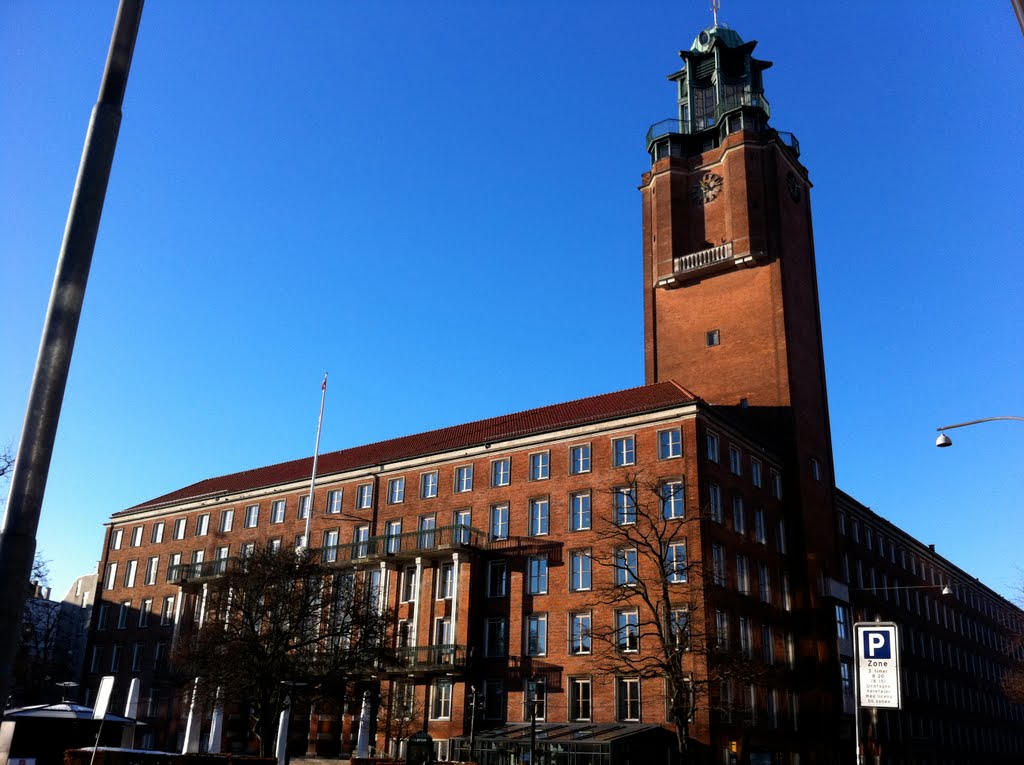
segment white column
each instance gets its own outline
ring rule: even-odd
[[[369,740],[371,709],[370,694],[368,690],[363,693],[362,705],[358,733],[356,752],[356,756],[362,758],[369,758]]]
[[[199,748],[201,721],[199,705],[197,701],[199,677],[197,677],[194,682],[190,701],[183,746],[182,754],[193,753],[199,753]]]
[[[459,552],[452,552],[452,559],[453,571],[451,613],[451,640],[453,644],[458,644],[458,602],[460,574]],[[454,664],[455,658],[453,654],[452,660]]]
[[[140,688],[140,678],[132,678],[129,689],[124,715],[127,718],[135,719],[137,715],[138,704]],[[121,744],[122,748],[133,748],[136,728],[134,725],[125,725],[122,734],[122,739]]]
[[[413,615],[411,642],[413,647],[418,646],[419,622],[420,603],[421,599],[422,585],[423,561],[422,557],[416,557],[415,561],[416,571],[416,579],[414,592]]]
[[[388,585],[388,571],[386,561],[381,561],[380,566],[380,586],[378,594],[378,614],[383,613],[387,601]]]
[[[221,751],[222,745],[223,719],[223,687],[218,687],[216,693],[214,708],[212,714],[211,725],[208,742],[207,751],[213,753],[217,753]]]
[[[285,765],[287,754],[288,732],[290,713],[290,699],[287,699],[280,715],[278,732],[276,742],[276,756],[278,765]]]

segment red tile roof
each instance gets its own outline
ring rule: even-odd
[[[697,400],[696,395],[673,382],[664,382],[552,405],[360,446],[320,455],[317,474],[325,475],[409,458],[418,457],[561,429],[669,408]],[[312,456],[300,459],[207,479],[134,506],[117,514],[224,493],[234,493],[305,479],[312,474]]]

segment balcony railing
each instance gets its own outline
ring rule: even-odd
[[[676,257],[673,264],[675,273],[696,270],[732,259],[733,255],[733,245],[730,241],[718,246]]]
[[[389,664],[388,669],[392,671],[430,671],[460,669],[467,667],[470,651],[467,646],[455,644],[444,644],[442,645],[416,646],[396,649],[393,663]]]
[[[209,579],[222,576],[226,573],[229,559],[216,559],[216,560],[175,565],[170,566],[168,570],[168,581],[175,582],[191,581],[199,579]]]
[[[363,540],[341,545],[321,547],[318,551],[324,563],[352,564],[364,560],[375,559],[386,556],[407,557],[433,552],[461,548],[483,548],[487,543],[486,533],[463,524],[455,524],[390,535],[376,536]]]

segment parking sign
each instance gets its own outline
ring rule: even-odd
[[[900,686],[898,630],[896,624],[884,622],[858,622],[854,626],[858,698],[858,706],[864,707],[900,709]]]

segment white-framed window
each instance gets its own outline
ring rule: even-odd
[[[591,448],[590,444],[582,444],[570,447],[570,474],[574,475],[588,473],[591,471]]]
[[[126,629],[128,620],[128,615],[131,609],[131,600],[125,600],[120,603],[117,622],[117,629],[122,630]]]
[[[135,586],[138,564],[137,560],[133,559],[128,561],[125,570],[124,583],[124,587],[128,588],[132,588]]]
[[[232,509],[226,509],[221,512],[219,529],[223,533],[227,533],[232,531],[234,510]]]
[[[102,653],[102,646],[94,645],[92,651],[90,659],[90,672],[97,673],[101,671]]]
[[[162,602],[160,622],[163,626],[169,625],[173,622],[174,616],[175,599],[174,596],[165,596]]]
[[[335,489],[337,490],[332,490],[327,493],[327,501],[326,512],[330,514],[340,514],[343,509],[343,489]]]
[[[618,525],[636,524],[636,493],[634,487],[620,487],[615,490],[613,495],[615,510],[615,518]]]
[[[635,440],[633,436],[627,436],[618,438],[612,440],[612,462],[614,467],[621,467],[635,464]]]
[[[119,671],[123,645],[119,643],[112,644],[110,668],[110,673],[116,673]]]
[[[420,481],[420,497],[424,499],[437,497],[438,485],[438,475],[437,471],[432,471],[421,474]]]
[[[504,458],[495,460],[491,464],[491,483],[492,487],[509,486],[511,478],[511,458]]]
[[[658,432],[658,456],[660,460],[682,457],[682,447],[681,432],[680,428],[673,428]]]
[[[452,690],[452,681],[449,679],[437,679],[432,682],[431,687],[431,693],[430,716],[431,720],[446,720],[451,718]]]
[[[746,531],[746,518],[743,498],[737,495],[733,497],[733,523],[735,532],[741,535],[745,535]]]
[[[525,654],[529,656],[544,656],[547,652],[547,614],[532,614],[527,617],[527,628]]]
[[[505,560],[492,560],[488,562],[487,571],[487,593],[488,597],[504,597],[507,593],[507,564]]]
[[[151,543],[158,544],[163,542],[165,523],[164,521],[158,521],[153,524],[151,531]]]
[[[509,505],[506,503],[494,505],[490,508],[490,538],[493,540],[500,540],[507,539],[509,534]]]
[[[454,592],[454,567],[452,562],[444,562],[439,565],[438,571],[436,591],[436,599],[441,600],[452,599]]]
[[[310,498],[308,494],[303,494],[298,497],[297,519],[303,520],[309,517],[310,502]]]
[[[771,626],[767,625],[762,625],[762,648],[764,663],[770,665],[775,663],[774,635]]]
[[[135,672],[141,671],[143,651],[144,649],[144,643],[140,642],[135,642],[133,646],[131,661],[130,671]]]
[[[456,468],[455,475],[455,493],[464,493],[472,491],[473,487],[473,465],[467,465]]]
[[[592,647],[591,612],[581,612],[571,613],[569,617],[570,623],[570,635],[569,654],[574,655],[586,655],[591,653]]]
[[[570,527],[572,531],[587,530],[591,528],[591,497],[590,492],[578,492],[572,494],[570,498]]]
[[[786,661],[787,665],[790,669],[794,669],[796,664],[796,647],[794,633],[788,632],[785,637],[785,643]]]
[[[592,680],[588,677],[570,677],[568,681],[569,685],[569,721],[590,721],[592,713]]]
[[[137,526],[132,529],[130,540],[130,547],[139,547],[142,543],[144,526]]]
[[[112,531],[110,539],[110,544],[109,546],[111,550],[121,550],[123,534],[123,529],[117,528]]]
[[[404,502],[405,488],[405,477],[395,477],[388,480],[388,504],[399,504]]]
[[[547,498],[536,498],[529,501],[529,532],[531,536],[544,535],[549,534],[549,502]]]
[[[338,558],[339,536],[339,529],[331,529],[323,532],[322,558],[323,562],[328,563],[336,562]]]
[[[402,602],[414,602],[417,588],[416,570],[416,566],[406,566],[403,570],[402,578],[401,599]]]
[[[742,475],[742,453],[740,449],[733,445],[729,445],[729,457],[730,471],[734,474],[738,476]]]
[[[712,564],[713,584],[720,586],[725,586],[726,582],[726,572],[724,548],[718,544],[712,544]]]
[[[369,550],[368,540],[369,540],[369,525],[362,525],[357,527],[353,531],[353,557],[359,559],[367,557]]]
[[[145,628],[149,627],[149,622],[153,604],[153,598],[146,598],[141,601],[137,626],[140,628]]]
[[[687,581],[686,545],[685,541],[677,541],[667,544],[666,548],[664,565],[666,578],[669,583],[682,583]]]
[[[195,536],[206,536],[209,532],[210,513],[204,513],[197,516],[196,521],[196,527]]]
[[[438,646],[447,646],[452,644],[452,630],[451,619],[447,617],[436,617],[434,621],[433,645]]]
[[[619,547],[614,552],[613,560],[614,582],[617,586],[632,586],[636,584],[637,578],[637,569],[638,561],[636,548],[629,548]]]
[[[245,510],[244,527],[247,528],[257,528],[259,521],[259,505],[257,504],[247,506]]]
[[[286,516],[286,501],[283,499],[279,499],[272,502],[270,515],[272,524],[284,523]]]
[[[173,553],[168,557],[167,581],[175,581],[181,577],[181,553]]]
[[[535,556],[528,559],[527,575],[527,593],[533,595],[546,594],[548,586],[548,561],[546,557],[542,556]]]
[[[770,484],[771,496],[777,499],[782,499],[782,475],[776,470],[772,469],[770,472]]]
[[[370,483],[358,485],[356,489],[356,509],[371,509],[373,502],[373,485]]]
[[[718,523],[723,523],[723,518],[722,499],[720,486],[714,482],[708,484],[708,502],[710,519]]]
[[[572,552],[570,556],[571,562],[570,580],[569,587],[570,591],[586,591],[591,589],[592,585],[592,559],[590,550],[577,550]]]
[[[196,564],[200,564],[204,561],[205,551],[201,549],[199,550],[194,550],[191,555],[191,563]]]
[[[716,643],[718,648],[727,649],[730,643],[729,628],[729,616],[727,612],[721,609],[716,609]]]
[[[385,549],[386,554],[392,555],[398,553],[401,549],[402,520],[393,520],[388,522],[386,529]]]
[[[719,438],[717,434],[709,430],[706,434],[706,455],[708,460],[718,463],[719,459]]]
[[[174,521],[173,533],[172,535],[174,540],[183,540],[185,536],[187,520],[186,518],[179,518]]]
[[[781,579],[782,603],[784,610],[788,611],[792,611],[792,598],[791,594],[789,576],[787,573],[783,573]],[[847,579],[849,578],[847,573]]]
[[[420,549],[433,549],[436,545],[436,515],[432,514],[419,516],[418,522],[417,535],[417,544]]]
[[[490,617],[485,619],[484,628],[485,633],[484,638],[484,656],[490,658],[496,658],[505,657],[507,650],[507,623],[504,617]]]
[[[255,552],[255,542],[247,542],[240,545],[240,557],[243,559],[249,558],[253,556]]]
[[[749,560],[745,554],[737,554],[736,558],[737,580],[737,590],[743,594],[750,594],[750,581]]]
[[[812,478],[816,481],[820,481],[822,477],[821,464],[819,460],[815,457],[810,458],[810,465]]]
[[[771,584],[768,564],[765,562],[759,562],[759,597],[762,602],[767,603],[771,603]]]
[[[550,453],[546,451],[532,454],[529,455],[529,476],[531,481],[542,480],[548,479],[550,475]]]
[[[528,678],[524,682],[524,705],[523,716],[525,720],[533,719],[541,721],[546,719],[547,696],[545,680]]]
[[[676,608],[671,610],[670,619],[670,643],[676,647],[685,650],[689,650],[690,646],[689,613],[687,608]]]
[[[96,626],[96,630],[104,630],[108,628],[109,605],[105,604],[101,604],[99,607]]]
[[[453,532],[453,541],[462,544],[468,544],[471,542],[472,514],[471,509],[460,509],[453,512],[453,524],[455,528]]]
[[[739,617],[739,627],[740,649],[743,656],[748,659],[752,658],[753,653],[751,620],[744,616]]]
[[[750,462],[751,472],[751,481],[754,487],[760,488],[762,485],[762,463],[757,459],[752,457]]]
[[[159,564],[159,556],[153,556],[148,558],[146,572],[144,582],[145,585],[155,585],[157,581]]]
[[[635,652],[639,650],[639,617],[637,609],[623,609],[615,611],[616,647],[623,652]]]
[[[705,335],[705,342],[707,347],[715,347],[720,345],[720,329],[714,329],[706,332]]]
[[[754,533],[755,541],[761,544],[766,544],[766,531],[765,512],[763,508],[757,508],[754,512]]]
[[[217,563],[215,567],[215,572],[218,574],[224,574],[227,569],[227,564],[229,556],[229,546],[227,545],[216,547],[214,558]],[[300,545],[296,544],[296,548]]]
[[[113,589],[116,585],[117,577],[117,562],[110,562],[107,564],[104,581],[104,589],[107,590]]]
[[[684,499],[683,484],[682,480],[666,480],[661,482],[659,490],[663,519],[682,519],[684,516]]]

